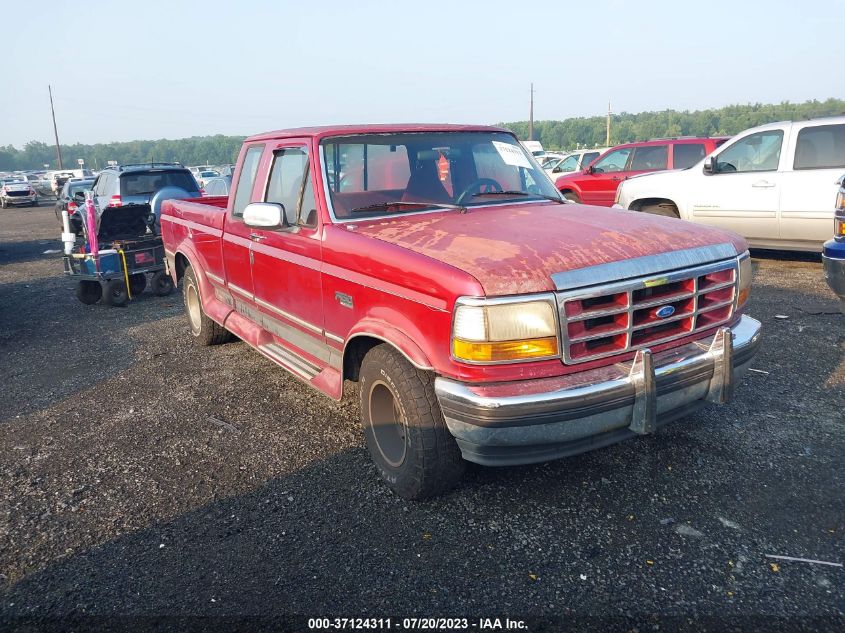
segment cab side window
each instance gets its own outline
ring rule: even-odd
[[[264,149],[264,145],[250,146],[246,153],[243,164],[235,195],[232,214],[236,217],[242,217],[245,207],[251,202],[251,198],[256,176],[262,154]]]
[[[716,160],[716,173],[738,173],[777,170],[780,158],[783,136],[783,130],[772,130],[752,134],[735,143],[719,154]]]
[[[316,207],[313,188],[311,181],[307,149],[303,147],[291,147],[279,150],[274,153],[274,159],[270,175],[265,201],[283,205],[286,219],[288,225],[316,226]]]

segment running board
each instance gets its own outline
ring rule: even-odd
[[[289,371],[310,382],[321,370],[319,367],[285,349],[277,343],[270,343],[265,345],[260,345],[256,348],[266,356]]]

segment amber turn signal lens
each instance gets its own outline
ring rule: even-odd
[[[737,308],[743,306],[747,301],[750,295],[750,286],[740,290],[738,294],[737,304]]]
[[[836,217],[834,221],[834,237],[845,237],[845,219]]]
[[[455,338],[453,345],[453,353],[457,359],[475,362],[493,362],[527,360],[534,358],[541,358],[557,356],[559,352],[556,337],[539,338],[513,341],[489,342],[470,342]]]

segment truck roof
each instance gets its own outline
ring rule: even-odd
[[[267,132],[248,137],[245,142],[296,137],[312,137],[320,139],[327,137],[366,134],[414,133],[429,132],[511,132],[507,129],[493,126],[450,124],[416,124],[369,124],[322,126],[294,128]]]

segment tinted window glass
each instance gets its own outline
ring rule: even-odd
[[[588,152],[583,155],[581,162],[581,167],[587,167],[594,160],[599,156],[599,152]]]
[[[694,143],[686,143],[684,144],[678,144],[674,145],[673,154],[673,169],[684,169],[690,167],[705,157],[705,148],[704,144]]]
[[[197,192],[198,188],[195,180],[188,171],[145,171],[124,173],[120,177],[120,196],[150,195],[166,187],[177,187],[189,192]]]
[[[288,148],[275,152],[270,178],[265,201],[283,204],[288,225],[293,225],[297,223],[298,219],[299,202],[302,192],[303,179],[308,166],[308,157],[305,148],[295,147],[297,148]]]
[[[661,145],[657,146],[645,146],[635,148],[633,158],[631,162],[630,170],[635,171],[660,170],[668,168],[668,145]]]
[[[813,169],[845,167],[845,124],[808,127],[803,129],[798,133],[794,163],[794,169]]]
[[[244,209],[251,200],[252,192],[260,160],[264,148],[263,144],[249,147],[246,153],[243,164],[235,196],[233,207],[233,215],[239,217],[243,215]]]
[[[782,130],[773,130],[752,134],[735,143],[719,154],[716,160],[716,172],[722,173],[765,171],[777,170],[780,157],[783,135]]]
[[[82,192],[90,190],[91,186],[90,182],[86,183],[72,183],[67,186],[68,190],[67,195],[72,197],[78,192]]]
[[[624,148],[611,152],[601,159],[595,165],[595,171],[598,173],[603,173],[623,171],[627,163],[628,158],[632,151],[632,148]]]

